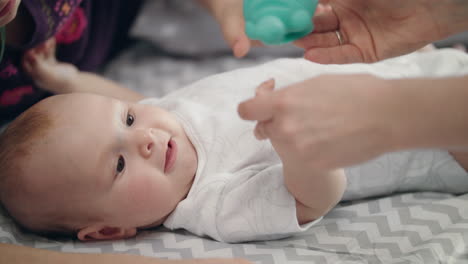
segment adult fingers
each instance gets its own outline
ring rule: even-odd
[[[299,40],[294,43],[301,48],[308,50],[308,49],[320,47],[321,48],[339,46],[340,44],[338,37],[335,31],[331,31],[333,32],[320,33],[316,33],[310,34]],[[342,43],[346,40],[342,39]],[[341,34],[341,37],[343,37],[343,34]]]
[[[334,32],[339,29],[339,23],[338,19],[332,10],[322,10],[318,15],[314,16],[313,20],[314,26],[314,31],[310,34],[294,42],[295,45],[301,48],[306,49],[314,46],[326,44],[333,43],[337,40],[336,35]]]
[[[338,29],[339,25],[339,20],[335,13],[331,7],[327,7],[329,8],[325,8],[321,9],[319,13],[313,17],[314,31],[315,32],[325,32],[334,30]]]
[[[243,20],[242,13],[233,12],[228,14],[224,17],[222,19],[221,25],[224,37],[227,42],[233,51],[234,56],[239,57],[237,58],[243,57],[249,52],[251,45],[250,41],[246,34],[244,28],[245,24]]]
[[[304,58],[311,61],[323,64],[341,64],[352,63],[363,62],[364,60],[362,53],[355,46],[351,45],[341,45],[343,46],[338,46],[327,48],[314,48],[309,50],[305,52]]]
[[[3,9],[9,2],[9,0],[0,0],[0,8]]]
[[[331,6],[327,4],[319,3],[317,6],[315,13],[315,15],[316,15],[320,14],[324,12],[329,12],[327,11],[331,10]]]

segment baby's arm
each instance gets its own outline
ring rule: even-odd
[[[289,191],[296,199],[297,216],[299,224],[304,224],[319,218],[329,212],[341,199],[346,186],[346,178],[342,169],[324,172],[322,171],[315,171],[309,166],[307,161],[295,160],[293,155],[290,155],[286,149],[281,150],[279,146],[273,144],[278,153],[283,152],[280,156],[283,162],[283,170],[286,186]]]
[[[143,96],[110,80],[104,78],[93,73],[79,71],[74,65],[68,63],[58,62],[55,57],[55,39],[52,38],[41,45],[26,52],[23,59],[23,68],[32,78],[38,87],[53,93],[58,94],[79,92],[86,93],[93,93],[116,98],[121,100],[132,101],[137,101],[143,99]]]
[[[301,160],[301,155],[296,155],[295,151],[292,151],[291,145],[284,140],[279,141],[272,138],[271,142],[281,159],[283,164],[284,181],[288,190],[296,199],[297,213],[297,217],[300,224],[304,224],[314,220],[324,215],[334,207],[341,199],[346,186],[346,178],[342,169],[330,171],[317,171],[313,166],[313,161],[305,160]],[[262,84],[257,90],[256,96],[261,96],[265,93],[271,92],[274,87],[274,81],[270,80]],[[261,131],[256,131],[256,133],[261,133]]]

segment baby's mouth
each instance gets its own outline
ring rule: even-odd
[[[171,138],[168,143],[167,146],[166,154],[165,158],[164,171],[166,173],[170,172],[170,171],[173,167],[177,158],[177,145],[175,141]]]

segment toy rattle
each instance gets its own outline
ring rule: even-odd
[[[244,0],[243,7],[244,17],[246,26],[245,27],[246,33],[250,39],[259,40],[268,45],[275,45],[287,43],[303,37],[313,31],[312,18],[318,4],[318,0]]]

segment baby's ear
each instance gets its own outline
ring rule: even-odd
[[[135,228],[131,228],[111,227],[105,226],[95,225],[93,226],[85,227],[79,231],[77,235],[80,240],[83,241],[109,240],[122,239],[132,237],[136,235],[137,229]]]

